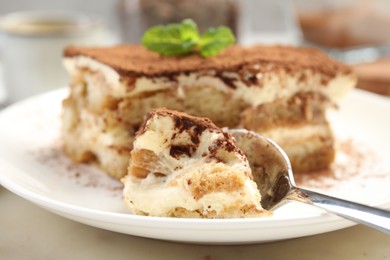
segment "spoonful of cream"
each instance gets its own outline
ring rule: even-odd
[[[261,204],[264,209],[271,211],[283,203],[289,200],[299,201],[308,204],[319,207],[329,212],[361,224],[369,226],[390,235],[390,211],[369,206],[337,198],[298,187],[295,184],[292,168],[289,159],[283,150],[271,140],[256,133],[242,129],[232,129],[228,131],[235,137],[237,146],[241,148],[247,156],[251,167],[253,176],[261,195]]]

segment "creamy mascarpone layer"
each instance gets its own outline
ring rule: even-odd
[[[352,74],[340,74],[330,79],[320,73],[308,69],[292,74],[283,70],[273,71],[268,68],[269,72],[260,72],[255,75],[260,85],[254,86],[249,86],[239,78],[238,73],[230,72],[225,73],[230,79],[234,79],[235,88],[228,86],[219,78],[214,75],[216,71],[195,72],[184,74],[178,74],[175,81],[163,76],[159,77],[138,77],[131,88],[122,81],[120,76],[114,69],[91,58],[84,56],[77,56],[69,58],[64,58],[64,64],[69,73],[73,76],[77,74],[80,69],[84,68],[101,73],[110,89],[110,94],[114,97],[122,98],[134,96],[146,92],[167,89],[175,87],[180,88],[203,86],[212,86],[225,92],[229,93],[232,97],[241,99],[251,105],[255,106],[264,103],[271,102],[279,98],[287,98],[293,96],[295,93],[305,91],[319,91],[333,101],[336,102],[350,90],[354,87],[356,80]]]
[[[209,193],[197,199],[188,187],[187,178],[182,180],[181,176],[186,174],[190,168],[196,175],[197,169],[201,170],[199,165],[190,164],[185,169],[173,172],[165,177],[160,177],[150,174],[144,179],[142,179],[129,175],[124,180],[124,197],[130,207],[134,212],[154,216],[171,216],[172,212],[179,208],[189,211],[196,211],[205,216],[211,213],[216,217],[242,217],[245,215],[239,210],[243,207],[248,206],[254,206],[261,212],[260,200],[261,198],[256,185],[253,181],[247,178],[244,185],[239,190],[231,191],[222,191]],[[174,185],[169,185],[173,183],[177,183]]]
[[[305,125],[297,127],[298,126],[290,127],[277,127],[263,133],[267,137],[279,143],[283,143],[285,146],[290,145],[296,145],[300,143],[306,143],[306,145],[313,145],[306,141],[314,137],[318,138],[323,137],[328,138],[330,134],[330,129],[328,125],[321,124],[319,125]],[[299,139],[296,137],[299,136]]]

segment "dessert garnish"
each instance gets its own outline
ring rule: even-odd
[[[164,56],[178,56],[185,55],[197,52],[203,57],[207,58],[208,57],[217,55],[224,49],[235,43],[236,39],[229,27],[223,26],[209,28],[204,34],[200,34],[196,23],[190,19],[186,19],[179,23],[174,23],[166,25],[159,25],[149,28],[144,34],[141,41],[143,46],[152,51],[160,54]]]

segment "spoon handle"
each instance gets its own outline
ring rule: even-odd
[[[326,195],[312,191],[300,188],[296,188],[296,192],[298,193],[300,198],[304,198],[303,200],[298,198],[297,199],[306,203],[311,204],[326,210],[327,211],[335,214],[358,223],[369,226],[390,235],[390,211],[377,208],[341,199],[336,198]]]

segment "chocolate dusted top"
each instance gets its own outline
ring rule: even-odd
[[[152,109],[148,114],[147,112],[143,125],[139,129],[137,136],[145,132],[146,124],[151,118],[158,116],[166,116],[172,118],[175,123],[175,127],[180,133],[184,131],[188,131],[189,129],[194,128],[194,130],[199,136],[204,130],[208,129],[211,131],[216,131],[220,132],[222,130],[216,126],[210,119],[202,117],[196,117],[180,111],[172,110],[165,108],[160,108],[156,109]],[[191,140],[196,143],[199,143],[199,141]]]
[[[119,45],[111,47],[79,47],[73,46],[67,47],[64,51],[64,57],[86,56],[94,59],[113,68],[122,76],[145,76],[149,77],[158,76],[171,76],[180,73],[186,73],[209,70],[215,70],[216,72],[231,71],[237,71],[247,68],[253,71],[253,65],[258,64],[273,64],[272,70],[284,69],[290,72],[299,71],[303,69],[310,69],[332,77],[339,73],[347,74],[352,73],[351,69],[347,66],[332,59],[319,50],[313,48],[303,47],[281,46],[268,46],[260,45],[249,47],[244,47],[237,45],[231,46],[215,57],[203,58],[196,54],[174,57],[165,57],[150,51],[139,45]]]
[[[223,149],[229,152],[235,152],[244,157],[245,156],[241,149],[236,146],[234,138],[229,133],[222,131],[222,129],[216,126],[209,118],[197,117],[181,112],[164,108],[152,109],[146,116],[143,124],[137,133],[137,136],[141,135],[147,131],[147,122],[152,118],[160,116],[165,117],[169,117],[173,120],[175,129],[178,133],[187,132],[189,135],[191,140],[191,144],[181,145],[172,145],[170,151],[170,156],[177,158],[184,154],[190,157],[200,144],[200,135],[206,130],[213,132],[222,133],[221,137],[209,148],[210,156],[217,159],[217,153],[218,149]],[[175,133],[172,138],[172,139],[176,138]]]

